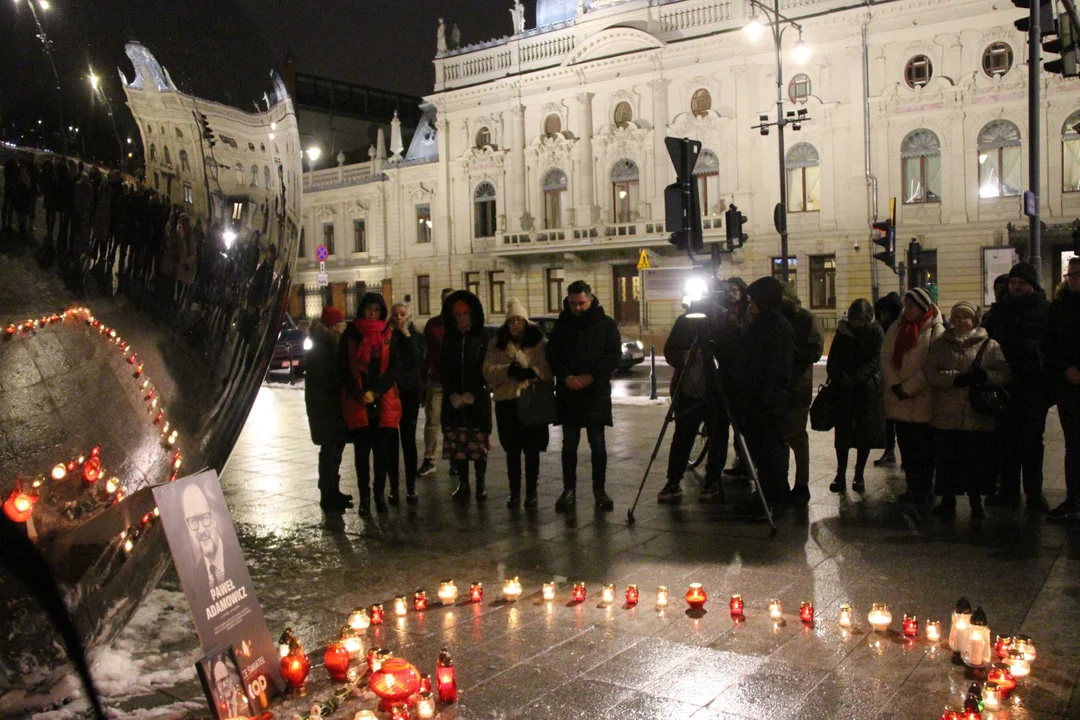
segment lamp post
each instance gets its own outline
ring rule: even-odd
[[[100,98],[105,105],[118,146],[118,167],[123,170],[125,153],[116,122],[111,103],[106,94],[100,77],[96,75],[91,67],[89,70],[88,80],[91,87],[91,93],[92,97]]]
[[[802,122],[809,119],[805,110],[790,112],[785,116],[783,100],[782,39],[785,30],[793,26],[800,34],[793,51],[793,58],[801,65],[809,59],[811,52],[810,47],[803,41],[801,25],[780,13],[780,0],[773,0],[773,7],[769,7],[757,0],[748,0],[755,11],[744,30],[752,41],[758,40],[765,31],[765,25],[758,19],[757,10],[764,14],[773,39],[776,59],[777,117],[775,123],[769,123],[767,116],[761,116],[759,124],[754,127],[760,130],[762,135],[767,135],[769,126],[777,127],[780,189],[780,200],[774,217],[776,226],[781,238],[781,277],[784,282],[789,280],[788,251],[786,165],[784,132],[786,125],[792,124],[794,130],[799,130]]]
[[[321,148],[313,145],[306,149],[305,153],[304,153],[308,160],[309,173],[308,180],[309,186],[314,183],[313,174],[317,161],[321,155]]]

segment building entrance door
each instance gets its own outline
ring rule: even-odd
[[[619,265],[613,266],[614,308],[614,317],[619,326],[640,325],[640,310],[641,280],[639,272],[635,265]]]

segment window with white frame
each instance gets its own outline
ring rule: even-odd
[[[463,273],[463,282],[465,290],[475,295],[479,298],[480,290],[480,273],[477,271],[468,271]]]
[[[703,216],[707,217],[719,213],[719,161],[717,155],[710,150],[703,149],[700,153],[694,168],[694,175],[698,183],[700,208]]]
[[[1065,122],[1062,128],[1062,164],[1063,192],[1080,192],[1080,109],[1072,113]]]
[[[625,128],[633,119],[633,111],[631,106],[628,102],[624,101],[618,103],[614,111],[613,121],[618,128]]]
[[[480,128],[477,133],[475,139],[475,147],[481,149],[491,145],[491,132],[486,126]]]
[[[417,233],[417,243],[422,244],[430,243],[432,238],[432,224],[430,204],[426,203],[416,205]]]
[[[707,89],[701,88],[693,94],[691,102],[691,109],[693,114],[698,117],[705,117],[711,108],[711,95]]]
[[[1020,132],[1016,125],[1008,120],[999,119],[990,122],[983,127],[978,136],[979,192],[980,199],[1020,196],[1023,177]]]
[[[366,221],[363,219],[353,219],[353,253],[366,253],[368,250],[366,235]]]
[[[563,268],[547,268],[545,271],[547,311],[550,313],[557,313],[562,311],[564,298],[563,294],[564,272]]]
[[[193,205],[193,188],[191,183],[184,183],[183,189],[184,197],[184,202],[188,205]]]
[[[335,255],[335,230],[333,222],[326,222],[322,224],[323,243],[327,248],[329,255]]]
[[[913,88],[925,86],[929,82],[933,75],[932,63],[929,57],[925,55],[919,54],[911,58],[907,63],[905,67],[905,81],[909,87]]]
[[[626,159],[621,159],[614,164],[611,172],[613,212],[611,217],[615,223],[626,223],[633,222],[638,205],[639,179],[639,168],[633,161]]]
[[[810,309],[836,309],[836,255],[810,255]]]
[[[788,212],[807,212],[820,210],[820,165],[818,152],[813,145],[803,142],[790,147],[786,157],[786,167],[788,202],[787,201]]]
[[[903,202],[907,204],[930,203],[940,202],[942,185],[940,141],[935,133],[926,129],[918,129],[909,133],[902,142],[901,153],[904,189]]]
[[[808,75],[804,73],[800,73],[793,77],[789,84],[789,97],[793,103],[801,104],[806,102],[811,93],[811,81]]]
[[[496,226],[497,208],[495,187],[489,182],[482,182],[477,187],[474,193],[474,237],[480,238],[485,237],[493,237],[496,233]]]
[[[182,150],[179,152],[179,156],[181,167],[181,172],[190,172],[190,163],[189,156],[186,150]]]
[[[984,72],[991,77],[1007,73],[1012,67],[1014,57],[1012,47],[1004,42],[994,42],[984,50],[982,62]]]
[[[505,272],[501,270],[488,272],[489,286],[489,301],[488,312],[495,314],[501,314],[505,313]]]
[[[550,136],[560,133],[562,129],[562,124],[560,115],[553,113],[546,117],[544,125],[544,131],[545,135]]]
[[[567,199],[568,185],[565,173],[560,169],[552,169],[545,174],[542,185],[544,196],[544,229],[556,229],[569,225],[566,214],[568,204]]]

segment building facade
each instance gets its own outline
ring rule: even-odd
[[[722,214],[733,202],[747,217],[748,244],[725,259],[720,274],[751,279],[780,271],[780,240],[772,221],[781,181],[777,136],[756,130],[760,115],[776,120],[776,53],[768,30],[755,42],[743,29],[756,13],[745,0],[538,0],[542,26],[478,45],[439,53],[430,105],[404,161],[352,165],[306,174],[303,219],[308,239],[299,262],[294,312],[313,315],[326,299],[344,303],[361,288],[380,287],[396,300],[407,299],[421,320],[437,312],[440,287],[475,290],[497,323],[509,297],[520,297],[534,315],[558,313],[568,282],[583,277],[624,328],[663,335],[681,309],[681,286],[690,262],[667,242],[663,193],[675,176],[663,142],[667,135],[701,140],[704,149],[697,168],[706,242],[723,241]],[[785,31],[782,87],[786,110],[807,110],[800,132],[787,131],[783,173],[788,190],[789,272],[805,305],[834,322],[855,298],[870,296],[875,272],[869,224],[888,215],[889,197],[897,197],[898,261],[906,270],[907,284],[938,284],[943,307],[963,298],[985,304],[991,280],[1014,258],[1008,226],[1027,227],[1020,203],[1028,168],[1026,38],[1012,26],[1021,11],[993,0],[895,0],[866,4],[833,0],[781,0],[782,12],[799,23],[813,54],[802,66],[791,57],[798,32]],[[1042,75],[1042,220],[1068,224],[1080,213],[1080,92],[1077,81]],[[333,247],[325,268],[332,291],[312,293],[318,271],[312,238]],[[1044,251],[1044,276],[1060,278],[1061,256],[1073,249],[1050,238]],[[900,288],[898,276],[877,261],[881,293]],[[637,270],[643,249],[653,269]]]

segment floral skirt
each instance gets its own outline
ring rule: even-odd
[[[457,428],[449,430],[445,430],[443,434],[443,458],[451,460],[477,460],[486,458],[488,451],[489,434],[473,428]]]

